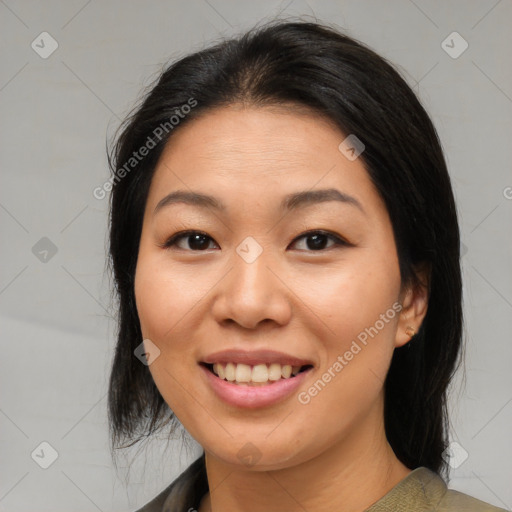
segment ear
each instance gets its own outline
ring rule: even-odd
[[[403,308],[399,318],[395,340],[395,347],[399,347],[403,346],[410,341],[413,336],[419,331],[427,311],[430,285],[430,265],[424,264],[415,266],[415,279],[413,278],[410,284],[403,288],[401,295],[401,303]]]

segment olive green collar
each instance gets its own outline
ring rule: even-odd
[[[414,510],[418,512],[430,510],[434,510],[446,492],[447,488],[446,483],[439,475],[425,467],[418,467],[411,472],[380,499],[368,508],[365,512],[377,512],[402,511],[411,510],[411,505],[414,505]]]

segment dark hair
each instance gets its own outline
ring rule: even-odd
[[[394,231],[402,281],[417,285],[415,269],[418,264],[430,267],[428,311],[419,331],[408,344],[395,350],[385,384],[385,427],[387,438],[397,457],[411,470],[422,465],[438,473],[449,472],[444,454],[448,441],[447,389],[457,365],[462,336],[462,293],[459,230],[453,193],[442,149],[434,126],[415,94],[393,66],[366,46],[328,26],[316,23],[275,21],[185,57],[166,68],[122,126],[108,156],[113,179],[110,219],[110,257],[119,303],[118,336],[109,385],[108,406],[112,450],[133,445],[171,422],[172,431],[178,422],[156,387],[148,368],[134,356],[134,350],[143,341],[134,298],[134,279],[144,211],[150,182],[162,150],[173,133],[209,110],[233,104],[253,106],[290,105],[315,111],[334,122],[344,134],[355,134],[366,148],[360,158],[386,205]],[[152,148],[145,157],[134,163],[132,154],[145,145]],[[133,169],[126,169],[127,162],[133,163]]]

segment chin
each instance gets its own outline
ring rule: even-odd
[[[214,443],[214,448],[210,450],[207,445],[202,445],[207,453],[209,453],[227,465],[232,465],[236,466],[240,469],[245,469],[253,471],[262,471],[277,470],[295,466],[312,458],[299,447],[290,443],[291,436],[284,440],[277,438],[271,441],[266,438],[266,434],[260,437],[245,435],[240,439],[233,437],[226,446],[221,446],[217,443]]]

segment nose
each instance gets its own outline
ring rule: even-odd
[[[233,254],[232,268],[218,285],[217,292],[212,308],[212,312],[217,322],[225,324],[235,323],[242,327],[249,329],[255,329],[261,324],[273,322],[282,326],[288,323],[291,317],[291,293],[274,262],[263,252],[256,260],[249,263],[237,254]]]

